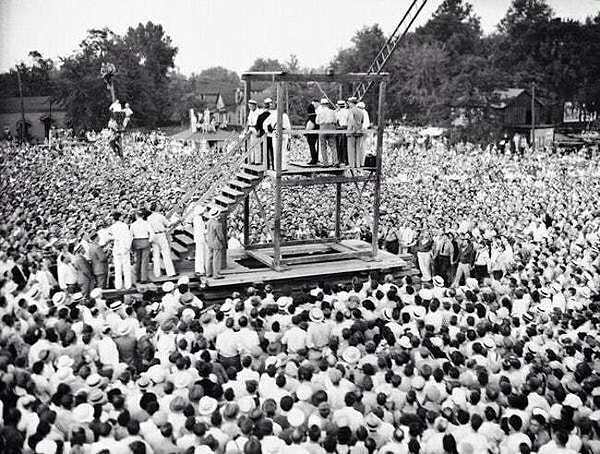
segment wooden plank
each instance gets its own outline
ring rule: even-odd
[[[243,231],[243,244],[246,249],[250,243],[250,208],[249,195],[244,196],[244,201],[243,216],[244,220]]]
[[[300,240],[282,241],[281,245],[285,247],[292,246],[322,245],[329,244],[336,242],[336,239],[312,239],[308,240]],[[267,242],[269,243],[252,244],[247,247],[248,250],[264,249],[273,248],[273,242]]]
[[[292,187],[297,186],[302,187],[307,186],[320,185],[344,183],[355,183],[376,181],[376,176],[355,176],[351,177],[341,176],[333,176],[331,177],[322,177],[290,179],[284,179],[282,182],[282,186],[287,187]]]
[[[373,259],[377,259],[378,251],[378,239],[380,210],[381,188],[382,156],[383,154],[383,137],[385,125],[385,98],[386,84],[385,80],[382,80],[379,85],[378,114],[378,127],[377,134],[376,157],[376,165],[374,191],[374,204],[373,211],[374,215],[373,219],[372,236],[372,255]]]
[[[242,73],[242,80],[270,82],[327,82],[331,83],[340,82],[360,82],[364,80],[378,82],[389,79],[389,73],[370,74],[368,73],[343,73],[337,74],[333,73],[323,74],[299,74],[278,71],[274,72],[246,72]]]
[[[275,178],[274,186],[275,198],[273,236],[274,249],[273,260],[273,268],[279,271],[281,260],[281,231],[282,201],[281,193],[282,189],[282,143],[283,120],[284,84],[281,82],[277,82],[277,116],[276,135],[279,139],[276,142],[276,149],[274,150]]]
[[[326,263],[338,260],[344,260],[360,258],[369,256],[369,251],[358,251],[354,252],[345,252],[322,254],[316,254],[302,257],[282,258],[281,260],[281,264],[290,266],[294,265],[316,263],[322,262]]]
[[[257,251],[253,250],[249,250],[248,253],[249,256],[268,266],[269,267],[273,267],[273,258],[267,255]]]
[[[336,194],[335,217],[335,239],[338,240],[340,239],[341,215],[341,208],[342,186],[342,182],[338,182],[336,185]]]

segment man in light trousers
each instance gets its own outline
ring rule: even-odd
[[[171,257],[171,247],[167,235],[170,224],[168,220],[163,214],[158,211],[158,204],[154,201],[150,206],[151,213],[147,220],[150,224],[154,232],[152,243],[153,269],[154,276],[158,279],[161,275],[161,256],[167,276],[171,277],[176,274]]]

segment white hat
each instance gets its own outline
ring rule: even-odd
[[[402,348],[407,349],[413,348],[409,337],[407,336],[401,336],[399,340],[399,344]]]
[[[419,291],[419,296],[420,296],[422,300],[426,300],[428,301],[433,299],[433,292],[429,289],[424,288]]]
[[[319,322],[323,321],[324,317],[324,314],[322,310],[316,307],[310,310],[309,315],[311,321],[315,322]]]
[[[217,400],[213,398],[208,396],[203,396],[200,400],[198,404],[198,412],[202,415],[211,415],[217,408],[218,404]]]
[[[172,292],[175,288],[174,282],[168,281],[164,283],[163,283],[161,288],[164,293],[168,293]]]
[[[220,213],[221,211],[215,207],[212,207],[208,213],[208,217],[217,217]]]
[[[353,346],[349,346],[343,351],[342,356],[343,360],[348,363],[351,364],[356,364],[360,360],[361,356],[360,350],[357,347]]]
[[[90,293],[90,298],[94,299],[98,299],[101,298],[103,293],[101,288],[94,288]]]
[[[66,298],[67,296],[65,292],[60,291],[56,293],[55,293],[52,298],[52,301],[56,307],[62,304],[66,301]]]
[[[574,394],[570,393],[565,398],[563,405],[566,406],[570,407],[574,409],[577,409],[584,405],[580,397]]]
[[[362,101],[360,101],[357,103],[357,107],[359,108],[363,108],[362,109],[366,108],[366,104]]]
[[[304,401],[306,401],[311,398],[313,394],[313,390],[310,384],[306,383],[301,383],[298,387],[296,391],[296,394],[299,400]]]
[[[321,104],[327,104],[330,102],[326,99],[328,98],[321,98],[320,103]]]
[[[305,416],[302,410],[301,410],[297,408],[292,408],[289,412],[287,416],[288,421],[292,427],[297,427],[301,426],[304,422],[305,420]]]
[[[46,438],[37,443],[37,444],[35,448],[35,453],[38,454],[56,454],[57,450],[57,443],[53,440],[51,440]]]
[[[434,276],[432,280],[435,287],[444,287],[444,280],[441,276],[438,275]]]
[[[250,396],[245,396],[240,399],[239,399],[238,403],[239,411],[246,414],[250,413],[255,407],[255,403],[252,397]]]
[[[73,366],[74,362],[74,361],[70,356],[66,355],[61,355],[58,359],[56,365],[57,369],[65,368],[69,368]]]
[[[413,309],[413,315],[415,319],[420,320],[424,318],[426,314],[427,311],[425,307],[423,306],[414,306]]]
[[[266,104],[269,103],[269,104],[273,102],[271,98],[270,97],[266,97],[268,98],[265,98],[263,102]]]
[[[94,410],[93,406],[87,403],[84,403],[77,406],[73,411],[73,419],[78,422],[88,423],[93,421],[94,414]]]

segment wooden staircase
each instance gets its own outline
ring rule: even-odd
[[[239,171],[221,188],[221,192],[210,200],[207,204],[208,209],[215,209],[223,213],[229,214],[233,212],[239,203],[243,201],[246,196],[263,181],[265,174],[265,170],[263,166],[243,163]],[[172,255],[177,260],[193,260],[194,249],[195,243],[193,233],[193,227],[188,224],[173,232],[171,245],[172,249]]]

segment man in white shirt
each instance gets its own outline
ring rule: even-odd
[[[255,100],[251,99],[248,102],[249,110],[247,120],[247,129],[250,134],[249,146],[252,148],[254,144],[258,141],[258,136],[256,127],[257,123],[258,116],[262,113],[262,109],[259,109]],[[255,146],[251,151],[249,158],[249,162],[252,164],[262,164],[263,161],[262,156],[262,151],[261,147]]]
[[[219,356],[219,360],[226,369],[231,366],[235,367],[238,371],[240,368],[239,347],[239,343],[237,335],[233,329],[234,321],[231,317],[226,320],[226,329],[218,335],[217,335],[215,343],[215,348]]]
[[[357,107],[363,112],[363,123],[362,128],[365,133],[361,138],[361,149],[363,153],[371,148],[368,145],[368,141],[370,138],[366,132],[371,126],[370,118],[364,102],[361,101],[357,103]]]
[[[345,132],[347,130],[348,122],[348,116],[349,112],[344,100],[338,100],[337,103],[336,115],[337,125],[337,129],[341,130]],[[347,134],[339,134],[336,138],[337,151],[339,162],[346,165],[348,164],[347,145]]]
[[[112,252],[115,277],[115,289],[122,289],[124,284],[126,289],[131,288],[132,283],[130,253],[132,241],[132,236],[127,224],[121,221],[121,212],[115,211],[112,216],[115,222],[108,228],[108,236],[113,242],[113,248]]]
[[[276,169],[276,163],[278,142],[279,138],[277,136],[277,109],[274,105],[270,110],[270,115],[264,120],[263,127],[266,132],[268,137],[272,139],[273,148],[272,152],[274,156],[268,156],[267,163],[267,169]],[[291,131],[291,125],[288,114],[283,111],[282,118],[282,132],[283,136],[282,140],[281,165],[282,170],[287,170],[288,162],[288,155],[289,131]]]
[[[148,281],[148,270],[151,242],[154,238],[154,233],[152,227],[146,219],[147,210],[136,212],[136,219],[132,224],[130,229],[133,240],[132,241],[132,245],[135,255],[135,271],[136,281],[144,283]]]
[[[337,154],[336,142],[334,134],[322,134],[320,137],[320,145],[323,162],[325,166],[333,166],[339,164],[339,160]],[[324,97],[320,102],[321,106],[317,112],[316,122],[320,130],[335,130],[337,126],[336,112],[329,107],[329,101]]]
[[[157,202],[153,202],[150,206],[151,213],[147,220],[151,227],[154,234],[152,242],[153,267],[154,275],[158,279],[161,275],[161,256],[167,276],[171,277],[175,275],[175,271],[171,256],[171,248],[168,239],[167,234],[170,224],[166,217],[162,213],[158,212],[158,206]]]
[[[192,222],[195,245],[195,274],[199,276],[202,275],[206,275],[205,265],[207,257],[207,246],[205,236],[207,232],[206,226],[206,222],[203,215],[206,213],[206,207],[198,204],[194,208],[194,214]]]

